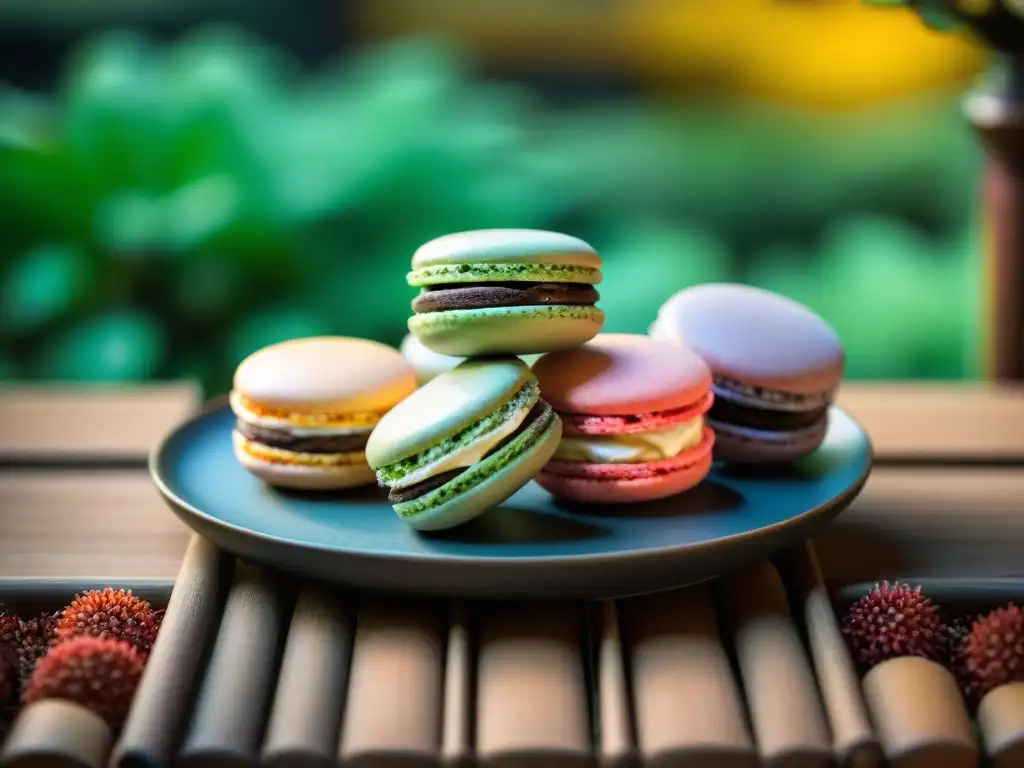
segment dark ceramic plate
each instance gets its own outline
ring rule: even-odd
[[[826,443],[813,455],[790,467],[754,471],[717,467],[701,486],[677,497],[630,507],[573,506],[559,502],[533,482],[500,506],[461,528],[426,536],[407,528],[389,506],[384,491],[373,487],[337,495],[300,495],[271,489],[240,467],[233,455],[231,434],[234,418],[227,406],[217,405],[175,430],[151,456],[151,471],[159,490],[186,524],[232,554],[306,576],[360,589],[465,597],[606,598],[664,589],[704,580],[747,562],[758,560],[809,536],[848,505],[863,486],[871,469],[872,453],[868,436],[846,413],[834,407]]]

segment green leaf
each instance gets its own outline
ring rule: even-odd
[[[0,207],[4,212],[4,240],[13,240],[19,230],[27,232],[37,238],[42,232],[46,237],[78,235],[87,219],[87,202],[63,153],[46,148],[0,144]]]
[[[278,115],[289,111],[283,102],[290,80],[290,64],[270,47],[260,44],[237,32],[224,28],[201,29],[167,50],[161,72],[162,94],[172,131],[164,150],[161,177],[166,189],[173,189],[213,174],[224,174],[234,177],[250,196],[259,198],[267,181],[263,163],[274,160],[272,148],[282,138],[275,128],[282,119]]]
[[[934,30],[943,32],[955,30],[960,26],[958,19],[953,15],[937,8],[923,8],[918,12],[925,25]]]
[[[40,148],[48,145],[52,142],[55,123],[57,116],[52,99],[13,88],[0,83],[0,145],[16,147],[29,147]]]
[[[160,248],[164,225],[159,200],[151,193],[138,190],[124,190],[102,200],[95,210],[95,235],[100,247],[120,260],[132,261],[144,258]]]
[[[206,177],[176,190],[159,201],[162,228],[161,242],[171,249],[177,251],[192,250],[207,245],[219,234],[229,229],[241,217],[242,193],[236,180],[227,176],[221,175]]]
[[[93,275],[87,257],[72,246],[61,244],[48,244],[29,252],[14,264],[0,285],[0,325],[12,331],[22,333],[33,330],[70,313],[88,294],[93,285]]]
[[[657,308],[678,290],[697,283],[725,281],[736,278],[731,269],[729,249],[715,234],[699,229],[665,221],[648,220],[623,224],[607,235],[589,239],[602,255],[604,278],[600,286],[600,306],[606,313],[605,332],[646,333],[655,316]]]
[[[869,378],[918,378],[932,376],[939,370],[952,377],[962,376],[964,356],[964,329],[958,313],[956,295],[947,280],[954,262],[916,231],[898,221],[866,217],[838,223],[825,241],[823,293],[828,296],[828,319],[834,322],[850,353],[851,370]]]
[[[145,187],[153,185],[165,142],[165,130],[161,111],[163,94],[157,86],[153,58],[148,46],[136,35],[119,32],[101,36],[80,51],[71,61],[67,80],[63,89],[66,109],[63,136],[78,165],[87,176],[93,193],[124,187]]]
[[[165,49],[162,67],[162,81],[169,94],[175,97],[174,103],[169,106],[178,118],[190,119],[198,114],[209,111],[227,114],[243,115],[254,106],[264,106],[277,100],[291,86],[295,73],[295,65],[279,51],[249,36],[239,29],[222,26],[211,26],[196,30],[176,44]]]
[[[84,319],[59,334],[43,348],[35,361],[34,372],[38,377],[57,380],[98,381],[141,381],[153,378],[158,374],[166,349],[165,331],[154,317],[139,311],[119,311]]]
[[[185,320],[198,323],[209,323],[224,319],[236,306],[244,305],[245,270],[243,264],[236,259],[218,253],[196,254],[176,265],[170,289],[175,313]]]

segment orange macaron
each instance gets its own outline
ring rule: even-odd
[[[549,353],[536,362],[533,369],[539,381],[543,398],[554,408],[563,421],[563,436],[558,449],[536,481],[556,497],[591,503],[623,504],[664,498],[688,490],[702,481],[711,469],[714,434],[704,420],[713,400],[711,371],[695,352],[679,345],[638,335],[602,334],[578,348]]]

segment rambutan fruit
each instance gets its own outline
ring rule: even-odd
[[[16,616],[6,613],[0,613],[0,744],[4,740],[15,715],[16,709],[16,696],[21,684],[19,658],[15,644],[15,634],[20,620]]]
[[[77,595],[71,604],[67,606],[59,616],[56,628],[56,642],[62,642],[75,637],[86,636],[121,639],[130,643],[144,656],[148,655],[158,631],[159,621],[149,602],[132,594],[130,590],[115,590],[109,587],[101,590],[93,590]]]
[[[968,704],[972,707],[976,704],[976,698],[973,681],[967,663],[967,638],[975,617],[971,616],[955,617],[945,625],[945,665],[952,673],[961,689]]]
[[[126,718],[144,667],[143,657],[130,642],[118,639],[81,636],[57,644],[39,661],[23,692],[23,703],[27,705],[45,699],[60,699],[73,701],[92,711],[106,721],[112,729],[117,730]]]
[[[1009,603],[1006,607],[998,608],[979,618],[974,622],[965,642],[966,663],[972,684],[978,696],[982,697],[991,690],[1005,683],[1024,681],[1024,613],[1019,606]]]
[[[10,644],[0,641],[0,708],[4,707],[13,697],[19,686],[19,665],[16,652]]]
[[[0,611],[0,642],[6,642],[3,638],[11,637],[18,627],[20,620],[18,616],[4,611]]]
[[[942,660],[944,649],[944,626],[938,606],[929,598],[922,594],[920,587],[914,588],[907,584],[882,582],[854,604],[843,619],[842,630],[854,658],[863,670],[888,659],[903,656],[919,656],[938,661]]]
[[[0,643],[9,645],[14,651],[18,661],[19,675],[21,681],[27,680],[39,658],[45,654],[53,639],[56,619],[54,614],[43,614],[34,618],[26,620],[7,614],[0,623]]]

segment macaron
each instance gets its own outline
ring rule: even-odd
[[[468,521],[504,501],[532,479],[555,452],[561,435],[561,424],[550,405],[541,399],[538,384],[527,365],[516,357],[471,359],[433,379],[389,412],[374,429],[366,448],[367,461],[376,471],[378,482],[389,489],[389,499],[400,518],[413,529],[429,531],[451,528]]]
[[[594,286],[601,281],[601,259],[593,248],[580,239],[560,233],[533,230],[493,229],[455,233],[429,241],[415,252],[407,279],[409,285],[422,289],[412,303],[413,315],[408,322],[409,330],[428,348],[444,355],[468,356],[542,353],[575,346],[595,337],[604,323],[604,313],[596,306],[599,296]]]
[[[341,337],[311,337],[267,346],[246,358],[236,370],[229,404],[237,419],[233,435],[235,456],[243,467],[272,486],[309,490],[340,489],[373,484],[376,476],[366,461],[365,448],[371,432],[385,413],[416,389],[416,374],[397,350],[374,341]]]
[[[418,382],[422,385],[439,375],[452,369],[462,362],[467,358],[450,356],[434,352],[423,345],[412,333],[406,335],[400,345],[399,349],[416,373]],[[529,367],[541,356],[537,354],[519,356]]]
[[[844,373],[845,353],[839,336],[825,320],[805,306],[770,291],[736,284],[706,284],[685,289],[672,296],[660,309],[650,331],[651,337],[680,342],[697,352],[712,368],[715,403],[708,417],[716,435],[715,459],[736,463],[786,463],[813,453],[823,443],[828,427],[828,411]]]
[[[702,481],[711,469],[714,434],[706,425],[704,415],[712,405],[711,374],[705,363],[693,352],[672,343],[656,341],[642,335],[603,334],[578,348],[546,354],[532,366],[544,397],[563,421],[563,436],[556,453],[538,476],[538,483],[556,497],[599,504],[625,504],[665,498],[686,491]]]
[[[418,382],[422,385],[444,372],[451,370],[465,360],[465,358],[445,355],[433,351],[424,346],[415,336],[410,333],[403,338],[399,348],[401,352],[416,373]]]

